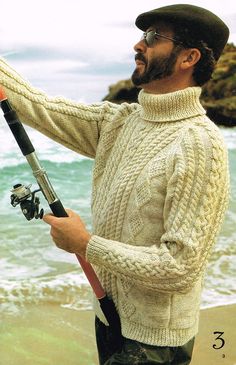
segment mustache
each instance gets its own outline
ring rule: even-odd
[[[145,58],[143,54],[141,53],[137,53],[135,56],[135,61],[138,60],[139,60],[145,64],[146,66],[147,63]]]

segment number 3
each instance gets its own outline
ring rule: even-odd
[[[216,344],[215,343],[212,347],[215,349],[220,349],[225,345],[225,341],[221,336],[225,333],[223,332],[214,332],[214,334],[218,334],[218,337],[217,335],[216,340],[220,340],[221,341],[220,346],[218,344],[218,348]]]

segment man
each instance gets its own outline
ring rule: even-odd
[[[51,227],[51,235],[57,246],[67,251],[79,254],[93,265],[109,297],[113,299],[120,317],[123,339],[123,346],[111,351],[109,340],[110,333],[99,307],[95,302],[97,342],[100,364],[189,364],[191,360],[194,338],[198,330],[199,308],[204,272],[209,255],[224,217],[228,199],[229,181],[226,149],[218,128],[208,119],[199,101],[202,84],[208,80],[228,38],[228,28],[218,17],[205,9],[189,5],[172,5],[147,12],[138,16],[135,23],[145,34],[135,46],[136,68],[132,76],[133,83],[142,87],[138,103],[117,105],[107,102],[90,105],[77,104],[61,99],[51,99],[29,85],[2,60],[0,66],[0,80],[21,119],[53,139],[76,151],[94,159],[92,208],[93,230],[89,233],[79,215],[68,209],[69,218],[57,218],[48,214],[43,218]]]

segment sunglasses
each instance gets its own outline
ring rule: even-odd
[[[146,44],[148,47],[152,47],[157,39],[160,38],[166,39],[171,41],[177,44],[182,44],[182,42],[176,39],[163,35],[160,34],[154,30],[150,30],[148,31],[143,33],[141,40],[144,40]]]

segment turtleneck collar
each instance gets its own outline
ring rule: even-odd
[[[202,106],[199,99],[201,92],[201,87],[188,87],[188,88],[174,92],[165,94],[151,94],[141,90],[138,97],[139,104],[141,105],[141,117],[145,120],[149,121],[162,122],[170,122],[177,121],[194,117],[206,114],[206,112]]]

